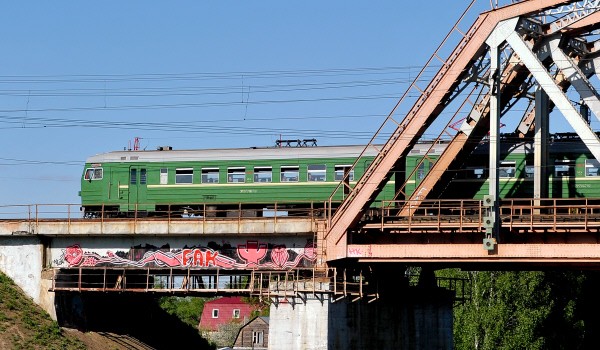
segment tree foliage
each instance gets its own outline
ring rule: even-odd
[[[582,348],[584,325],[576,311],[585,275],[575,272],[545,272],[533,271],[519,272],[509,271],[463,272],[455,270],[445,270],[437,274],[446,277],[468,277],[470,281],[470,301],[455,308],[454,340],[456,349],[575,349]]]
[[[187,324],[196,328],[198,327],[200,317],[203,309],[206,302],[213,299],[197,297],[178,297],[171,296],[160,298],[159,303],[160,307],[169,313],[176,316]]]

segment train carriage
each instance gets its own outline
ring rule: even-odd
[[[354,169],[349,169],[364,148],[360,146],[283,147],[193,150],[171,150],[169,146],[153,151],[116,151],[92,156],[87,160],[82,177],[81,189],[82,207],[87,218],[101,215],[116,216],[206,213],[207,209],[215,211],[216,215],[239,215],[242,208],[245,216],[271,215],[280,208],[282,214],[293,208],[323,208],[323,204],[348,172],[348,188],[353,187],[376,155],[373,148],[368,149]],[[600,165],[576,136],[567,134],[553,136],[545,169],[549,198],[600,198]],[[501,198],[533,198],[533,143],[506,137],[502,142],[500,162],[498,171]],[[488,145],[483,141],[459,168],[448,170],[447,183],[431,195],[435,198],[458,199],[482,199],[489,189]],[[401,192],[407,199],[426,176],[446,147],[444,142],[433,144],[421,141],[404,158],[404,169],[399,169],[380,193],[374,203],[377,207],[381,201],[394,199],[397,185],[405,184]],[[336,191],[333,204],[343,201],[344,191]]]
[[[211,208],[219,211],[223,215],[243,204],[247,215],[263,215],[262,211],[278,202],[280,208],[309,208],[315,205],[323,206],[365,146],[326,146],[322,147],[288,147],[191,150],[171,150],[169,146],[153,151],[120,151],[101,154],[88,158],[82,178],[81,189],[82,206],[86,217],[93,217],[105,212],[115,217],[133,213],[154,215],[159,213],[178,212],[189,214]],[[349,185],[353,186],[376,154],[368,152],[361,161],[348,175]],[[391,199],[393,193],[386,188],[378,199]],[[343,198],[343,190],[334,200],[340,202]]]

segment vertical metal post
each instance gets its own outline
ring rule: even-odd
[[[540,198],[548,198],[547,173],[546,168],[548,157],[548,138],[549,134],[548,129],[549,123],[548,96],[542,88],[538,87],[535,93],[535,123],[534,146],[534,198],[535,214],[540,214],[539,208],[541,204]]]
[[[104,225],[105,209],[105,204],[102,204],[101,213],[101,230],[100,228],[101,233],[104,233]]]
[[[499,225],[499,188],[498,167],[500,156],[499,134],[500,122],[500,88],[501,74],[502,70],[500,66],[500,52],[498,46],[495,45],[490,47],[490,54],[491,58],[490,67],[490,105],[490,124],[489,147],[489,194],[494,199],[494,203],[492,207],[489,215],[494,221],[494,227],[491,235],[498,239]]]

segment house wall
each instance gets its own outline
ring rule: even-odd
[[[234,345],[234,349],[267,349],[268,344],[269,340],[269,324],[265,323],[262,319],[257,318],[245,326],[241,329],[239,334]],[[258,345],[253,344],[253,332],[263,332],[263,342],[262,347],[259,343]]]
[[[219,326],[233,322],[237,322],[242,324],[248,321],[252,312],[253,308],[252,306],[242,302],[238,303],[223,302],[223,298],[208,302],[204,306],[199,325],[199,329],[207,331],[218,331]],[[233,318],[233,313],[234,309],[240,309],[240,317],[236,319]],[[212,315],[214,309],[218,309],[219,313],[217,318],[213,318]]]

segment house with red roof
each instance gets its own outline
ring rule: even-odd
[[[251,305],[243,302],[242,297],[235,296],[233,297],[224,297],[206,302],[203,309],[199,324],[199,329],[202,331],[206,331],[211,332],[218,331],[220,326],[235,323],[245,324],[250,319],[251,313],[256,309]]]

